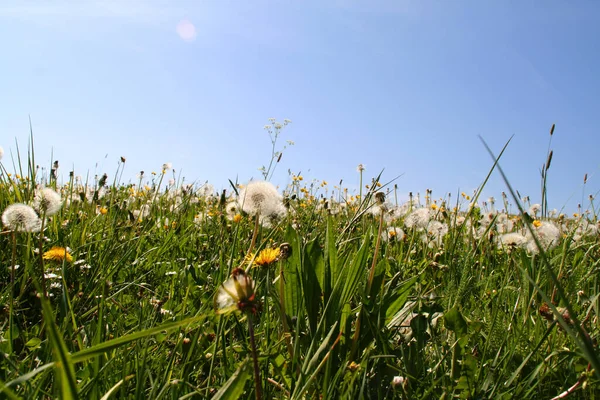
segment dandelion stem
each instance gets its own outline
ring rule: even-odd
[[[251,313],[248,313],[249,335],[251,350],[253,361],[254,373],[255,385],[256,399],[261,400],[262,396],[261,382],[260,377],[260,372],[258,362],[258,357],[256,347],[254,334],[253,317]]]
[[[286,346],[291,360],[293,360],[293,348],[291,344],[289,326],[288,328],[285,301],[285,284],[283,270],[283,263],[284,262],[280,261],[280,270],[279,289],[281,314],[282,322],[283,334],[286,342]]]
[[[377,263],[378,254],[381,240],[381,236],[383,225],[384,214],[384,210],[382,208],[380,215],[379,225],[378,230],[377,239],[375,248],[368,282],[367,287],[367,295],[369,295],[371,288],[372,282],[374,278],[375,271]]]
[[[253,233],[250,246],[246,254],[251,254],[255,246],[259,228],[259,213],[257,213],[255,217],[255,224]]]
[[[42,216],[41,227],[39,235],[40,235],[39,240],[39,253],[41,269],[42,283],[42,294],[46,300],[48,298],[47,291],[46,279],[45,274],[45,270],[43,252],[44,231],[45,227],[45,212]]]
[[[12,354],[13,344],[13,321],[14,299],[14,280],[16,261],[16,235],[15,231],[12,231],[12,248],[11,269],[10,280],[11,278],[10,293],[10,305],[9,316],[8,345],[8,354]]]

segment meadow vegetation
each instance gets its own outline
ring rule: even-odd
[[[593,201],[575,214],[565,215],[548,208],[545,182],[553,158],[550,150],[542,170],[540,205],[513,192],[509,184],[499,198],[479,198],[491,173],[500,172],[501,158],[490,157],[490,171],[482,171],[482,184],[476,192],[435,197],[433,190],[398,202],[398,181],[384,182],[380,174],[372,177],[359,165],[360,190],[353,191],[324,181],[309,181],[290,171],[290,185],[278,189],[269,182],[282,157],[276,143],[284,125],[272,120],[267,127],[273,151],[260,180],[227,183],[218,193],[210,183],[184,184],[166,162],[156,173],[141,172],[135,182],[121,182],[127,158],[120,158],[116,177],[98,176],[86,182],[74,172],[62,180],[55,162],[45,170],[36,165],[32,138],[26,155],[17,153],[0,161],[0,211],[2,215],[0,246],[0,396],[5,398],[166,399],[216,398],[319,399],[540,398],[595,398],[600,377],[599,332],[599,227]]]

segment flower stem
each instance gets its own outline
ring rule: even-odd
[[[262,396],[262,392],[260,376],[260,372],[258,362],[258,358],[255,341],[254,334],[253,318],[252,314],[248,313],[249,335],[251,350],[253,361],[254,373],[255,385],[256,399],[261,400]]]

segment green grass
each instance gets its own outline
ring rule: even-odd
[[[254,398],[258,384],[265,399],[320,399],[532,398],[548,399],[572,389],[571,397],[593,399],[598,391],[599,282],[600,241],[597,230],[590,228],[581,235],[581,226],[597,223],[595,216],[530,218],[525,212],[510,216],[512,231],[535,232],[541,222],[550,222],[562,230],[558,244],[538,253],[499,245],[501,213],[490,216],[490,204],[468,208],[469,198],[426,200],[420,206],[430,208],[430,219],[449,228],[440,239],[404,225],[408,214],[377,209],[376,191],[394,199],[394,193],[376,177],[360,198],[321,182],[305,182],[296,176],[284,191],[287,215],[255,231],[255,217],[240,212],[241,220],[228,218],[225,202],[236,197],[233,187],[226,195],[204,196],[178,184],[165,188],[169,170],[131,184],[80,182],[74,177],[63,184],[37,174],[31,149],[27,160],[17,159],[10,169],[3,163],[0,178],[0,212],[14,202],[31,203],[37,183],[55,188],[66,202],[60,212],[46,220],[44,234],[3,231],[0,235],[0,306],[0,391],[5,398],[166,399],[211,398]],[[215,308],[216,293],[235,267],[249,268],[248,250],[255,237],[254,252],[288,243],[289,254],[268,266],[247,269],[256,283],[256,301],[261,308],[255,315],[239,312],[220,314]],[[41,261],[39,246],[45,252],[54,246],[69,247],[74,262]],[[391,226],[403,227],[407,236],[383,240]],[[543,172],[544,215],[548,213],[545,185],[547,168]],[[258,360],[258,380],[253,373],[253,356]],[[251,351],[251,326],[258,351]],[[11,282],[12,253],[17,268]],[[138,211],[146,204],[148,213],[140,218]],[[275,160],[262,174],[270,177]],[[42,269],[57,276],[42,278]],[[476,199],[490,176],[486,173]],[[50,296],[44,299],[42,285],[46,285]],[[506,199],[520,207],[520,200]]]

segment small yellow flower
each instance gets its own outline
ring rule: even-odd
[[[239,223],[242,219],[242,215],[240,214],[236,214],[233,218],[233,222],[235,223]]]
[[[435,204],[431,204],[430,208],[433,210],[437,210],[438,208],[439,207]]]
[[[271,249],[273,248],[267,248],[262,250],[254,260],[254,264],[258,266],[268,266],[278,260],[280,253],[280,248]]]
[[[395,229],[392,229],[391,231],[390,229],[388,233],[390,238],[392,238],[396,237],[397,233]]]
[[[71,255],[66,248],[62,247],[54,247],[47,251],[43,255],[43,259],[48,261],[52,261],[61,263],[65,260],[70,263],[74,260]]]
[[[537,228],[538,228],[542,225],[541,221],[536,219],[537,220],[535,220],[531,223]]]
[[[98,212],[102,215],[106,215],[108,213],[108,209],[104,207],[99,207]]]

